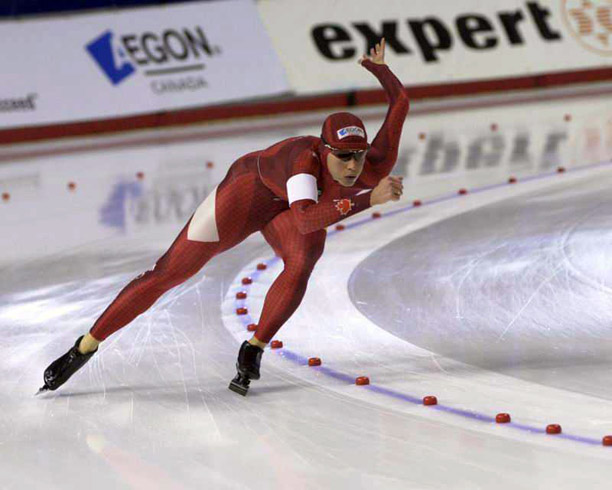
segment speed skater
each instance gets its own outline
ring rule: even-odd
[[[237,374],[229,388],[245,396],[251,379],[259,379],[261,357],[267,344],[300,305],[313,269],[324,250],[327,227],[372,206],[399,200],[403,191],[402,178],[390,175],[397,158],[402,128],[409,109],[409,98],[403,86],[384,61],[385,43],[384,39],[358,61],[378,79],[388,97],[389,105],[383,125],[370,145],[363,122],[355,115],[345,112],[331,114],[324,121],[320,137],[307,136],[288,138],[265,149],[246,154],[234,162],[221,182],[198,207],[171,246],[152,268],[131,281],[106,309],[86,334],[78,338],[70,350],[51,364],[44,372],[44,385],[40,391],[55,390],[61,386],[97,352],[99,344],[147,310],[166,292],[194,275],[213,257],[235,246],[255,232],[260,232],[284,263],[284,268],[267,293],[257,328],[252,338],[241,345],[237,362]]]

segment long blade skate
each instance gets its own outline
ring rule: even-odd
[[[49,387],[45,385],[39,389],[35,394],[34,396],[37,396],[46,392],[49,391]]]
[[[230,383],[228,388],[232,391],[245,397],[248,392],[250,383],[250,379],[242,374],[238,373]]]
[[[43,376],[44,385],[41,387],[36,395],[38,395],[50,390],[55,390],[61,386],[74,374],[87,363],[92,356],[96,353],[98,349],[86,354],[81,354],[78,349],[79,344],[83,337],[82,335],[76,341],[73,347],[62,356],[57,359],[45,369]]]

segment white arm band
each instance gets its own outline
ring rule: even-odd
[[[289,205],[296,201],[306,199],[318,201],[318,190],[316,177],[309,174],[303,173],[292,176],[287,182],[287,192]]]

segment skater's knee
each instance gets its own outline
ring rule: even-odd
[[[318,259],[311,256],[303,256],[295,257],[295,256],[285,261],[285,272],[291,276],[293,280],[299,283],[306,283],[308,280]]]
[[[299,269],[312,270],[322,255],[324,247],[324,242],[318,241],[311,241],[311,242],[304,244],[297,250],[292,250],[283,256],[286,265],[290,265],[294,268]]]
[[[303,273],[310,273],[322,255],[323,249],[318,247],[310,247],[299,252],[290,254],[289,256],[285,257],[285,262],[286,266],[296,271]]]

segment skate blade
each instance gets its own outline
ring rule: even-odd
[[[46,386],[42,386],[34,396],[38,396],[50,390],[49,389],[47,386]]]
[[[245,397],[248,391],[248,388],[233,382],[231,382],[228,388],[232,391]]]

